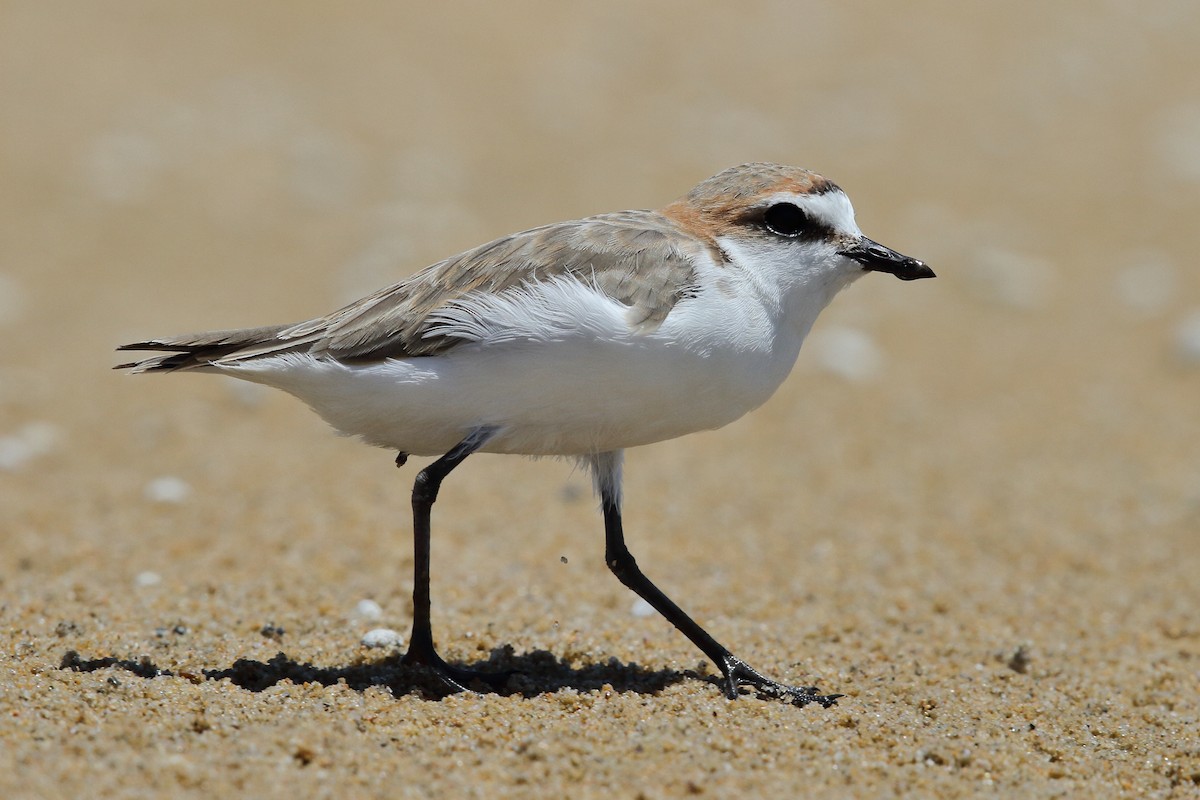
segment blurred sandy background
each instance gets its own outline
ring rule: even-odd
[[[863,796],[1194,797],[1200,794],[1200,403],[1200,7],[1195,3],[624,3],[53,3],[4,1],[0,8],[0,795],[7,797]],[[202,376],[130,377],[109,371],[117,344],[150,335],[307,319],[453,252],[516,229],[602,211],[663,205],[720,168],[759,158],[801,164],[830,176],[850,192],[867,235],[933,264],[939,280],[906,285],[877,275],[855,285],[822,317],[790,381],[765,408],[725,429],[629,453],[626,521],[632,548],[649,574],[737,653],[775,676],[848,695],[832,710],[721,698],[715,686],[679,673],[698,668],[699,652],[660,618],[645,615],[604,567],[600,518],[583,479],[563,464],[478,456],[446,482],[434,526],[434,633],[451,659],[510,658],[531,672],[520,694],[428,700],[395,685],[386,652],[358,645],[369,628],[409,629],[411,574],[408,492],[417,463],[397,472],[388,453],[338,439],[294,400]]]

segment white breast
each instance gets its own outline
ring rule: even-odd
[[[628,324],[628,308],[588,285],[572,279],[549,280],[496,295],[470,297],[438,315],[434,331],[464,339],[464,343],[438,356],[346,364],[305,354],[290,354],[231,365],[229,375],[278,387],[300,398],[343,434],[358,436],[370,443],[418,455],[439,455],[450,449],[474,427],[491,426],[499,429],[485,451],[537,455],[577,455],[633,447],[727,424],[764,402],[785,378],[795,359],[804,335],[780,318],[781,306],[766,302],[746,270],[704,263],[699,294],[681,301],[655,331],[636,331]]]

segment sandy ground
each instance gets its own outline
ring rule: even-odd
[[[1196,4],[949,4],[500,4],[446,7],[277,3],[5,3],[0,6],[0,789],[2,797],[963,797],[1200,797],[1200,269],[1200,99]],[[390,454],[337,438],[292,399],[202,376],[131,377],[109,371],[117,343],[159,334],[304,319],[493,235],[590,212],[661,205],[719,168],[755,158],[801,163],[847,187],[868,235],[933,263],[940,279],[910,284],[871,275],[823,315],[791,378],[765,407],[727,428],[628,453],[626,524],[632,548],[649,574],[733,650],[771,675],[846,695],[832,708],[722,697],[701,654],[659,617],[645,614],[604,567],[601,521],[585,480],[565,463],[476,456],[447,481],[434,521],[434,630],[448,658],[518,669],[506,693],[438,698],[396,665],[396,652],[359,645],[369,629],[409,630],[412,581],[407,493],[419,462],[396,471]]]

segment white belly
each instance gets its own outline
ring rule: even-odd
[[[476,428],[486,426],[498,429],[483,451],[532,455],[577,455],[633,447],[725,425],[766,401],[778,383],[747,357],[736,359],[728,354],[699,355],[651,341],[638,345],[591,341],[547,343],[515,343],[499,346],[465,345],[443,356],[386,361],[365,365],[347,365],[306,355],[291,355],[255,361],[230,373],[237,377],[271,385],[299,397],[341,433],[358,436],[369,443],[417,455],[441,455]]]
[[[436,356],[347,364],[302,353],[238,362],[221,369],[228,375],[280,388],[300,398],[342,433],[360,437],[369,443],[417,455],[441,455],[481,425],[497,429],[483,451],[532,455],[581,455],[638,446],[728,424],[765,401],[785,378],[799,350],[799,336],[780,335],[763,315],[716,307],[702,299],[676,309],[656,331],[642,333],[629,330],[624,306],[589,291],[577,298],[579,306],[553,320],[512,317],[499,325],[475,325],[469,332],[474,339]],[[560,312],[565,299],[559,293],[549,298]],[[524,297],[519,313],[526,314],[530,298]],[[489,320],[502,317],[492,305]]]

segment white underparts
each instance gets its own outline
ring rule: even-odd
[[[435,316],[429,335],[459,338],[462,343],[435,356],[346,363],[305,353],[293,353],[216,366],[228,375],[281,388],[303,400],[339,431],[374,444],[418,455],[441,455],[478,427],[496,428],[483,452],[587,456],[655,442],[727,424],[764,402],[788,374],[812,319],[836,289],[821,282],[822,274],[805,275],[795,264],[764,263],[762,253],[735,254],[746,264],[698,264],[701,291],[680,301],[660,325],[644,332],[630,323],[630,309],[585,282],[564,276],[495,294],[464,295]],[[796,293],[810,296],[797,304]]]

